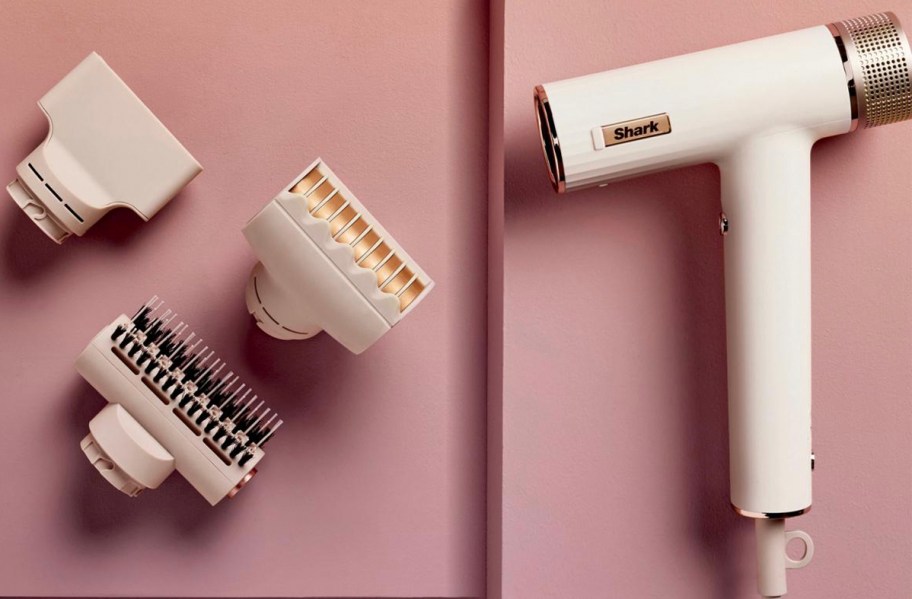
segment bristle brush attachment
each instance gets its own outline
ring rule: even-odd
[[[182,323],[174,324],[175,316],[170,310],[162,310],[162,303],[154,297],[131,318],[122,315],[98,334],[80,355],[76,363],[77,371],[110,402],[89,424],[90,434],[83,439],[81,446],[88,459],[109,482],[124,493],[135,496],[145,489],[157,487],[173,470],[177,470],[213,505],[225,497],[233,497],[256,473],[255,467],[264,455],[263,447],[283,422],[232,372]]]
[[[243,232],[260,259],[249,279],[246,296],[248,308],[262,330],[279,339],[305,339],[325,330],[353,352],[360,353],[376,341],[413,309],[432,289],[434,283],[322,160],[318,159],[296,178],[247,224]]]

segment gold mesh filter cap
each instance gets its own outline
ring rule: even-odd
[[[828,26],[836,39],[843,56],[851,93],[853,93],[853,118],[857,118],[866,128],[898,122],[912,118],[912,53],[907,39],[896,16],[892,13],[886,12],[834,23]]]

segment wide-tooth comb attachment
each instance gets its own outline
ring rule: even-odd
[[[130,319],[120,317],[99,335],[80,356],[76,369],[118,409],[117,415],[103,411],[93,422],[92,432],[83,442],[83,450],[104,476],[124,492],[135,495],[145,488],[154,488],[175,467],[212,503],[235,492],[252,477],[251,462],[262,458],[262,448],[282,423],[219,358],[192,333],[184,323],[175,321],[175,313],[163,309],[161,301],[154,297]],[[145,456],[137,475],[135,455]],[[158,472],[157,476],[147,475],[143,483],[143,472]],[[168,458],[173,460],[173,466],[165,467]],[[134,421],[135,425],[123,425],[124,421]],[[123,447],[133,447],[125,455]]]
[[[354,261],[358,266],[376,272],[377,286],[382,292],[392,294],[398,298],[400,312],[404,311],[426,288],[427,284],[418,273],[418,268],[409,263],[408,259],[392,238],[382,233],[373,222],[373,218],[350,193],[342,190],[340,183],[324,163],[318,162],[288,190],[303,197],[307,210],[312,217],[327,221],[334,241],[352,248]]]

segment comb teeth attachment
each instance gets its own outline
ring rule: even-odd
[[[225,364],[206,347],[199,349],[201,344],[183,323],[171,327],[175,316],[170,310],[162,311],[163,302],[154,298],[139,309],[128,324],[118,324],[111,333],[112,350],[164,404],[173,407],[172,412],[180,422],[198,436],[204,437],[205,446],[227,465],[234,464],[244,466],[272,437],[283,421],[250,391],[233,372],[225,372]]]
[[[399,301],[399,311],[402,312],[419,297],[426,287],[414,268],[394,249],[395,243],[390,239],[385,239],[370,221],[371,217],[360,209],[334,184],[329,176],[323,173],[318,164],[288,190],[292,193],[302,196],[308,212],[312,217],[327,221],[334,241],[352,248],[354,260],[358,266],[373,271],[377,278],[377,287],[383,292],[396,296]]]

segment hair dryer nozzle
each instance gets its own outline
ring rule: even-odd
[[[49,122],[49,132],[45,140],[16,166],[16,179],[7,186],[8,193],[29,218],[51,239],[59,244],[73,234],[81,236],[108,211],[122,207],[129,208],[147,222],[201,172],[202,168],[187,150],[98,54],[92,52],[37,102]]]
[[[828,25],[840,50],[852,99],[853,119],[856,125],[859,120],[867,128],[912,119],[912,54],[909,43],[896,16],[892,13],[887,12],[847,20]]]

